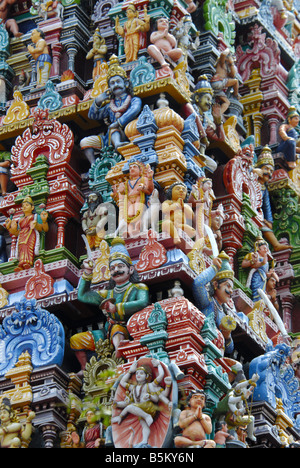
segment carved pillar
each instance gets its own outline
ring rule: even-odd
[[[48,424],[41,427],[43,438],[45,444],[45,448],[54,448],[54,442],[57,436],[57,428],[55,425],[51,424]]]
[[[74,74],[75,70],[75,58],[77,53],[79,49],[78,45],[74,43],[70,43],[69,45],[68,43],[64,45],[67,51],[68,57],[68,69],[72,71]]]
[[[61,58],[62,44],[58,43],[54,43],[56,44],[53,44],[51,49],[52,53],[52,57],[53,61],[52,66],[52,71],[51,75],[54,76],[59,76],[60,74],[60,62]]]
[[[253,116],[254,135],[255,139],[255,147],[257,147],[261,145],[261,130],[264,119],[263,115],[260,113],[258,113],[254,115]]]
[[[59,212],[58,213],[54,212],[53,214],[54,220],[58,228],[57,233],[57,241],[56,248],[59,248],[64,247],[65,243],[65,228],[68,220],[67,216],[63,213]]]
[[[278,136],[277,135],[277,129],[279,121],[278,117],[268,117],[268,121],[270,130],[270,134],[269,145],[272,145],[277,143]]]

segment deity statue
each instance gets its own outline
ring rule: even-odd
[[[236,77],[237,71],[231,51],[227,49],[220,53],[220,55],[216,63],[215,68],[215,73],[211,80],[211,85],[214,91],[216,97],[222,102],[223,106],[223,113],[229,108],[230,102],[226,95],[227,88],[233,88],[233,97],[237,99],[239,98],[239,83]]]
[[[273,248],[275,252],[293,248],[289,245],[280,243],[275,236],[273,230],[273,218],[271,205],[267,186],[272,178],[274,170],[274,162],[271,149],[266,145],[257,159],[257,161],[253,171],[257,176],[258,182],[260,183],[262,192],[262,209],[264,217],[264,224],[261,230],[265,239],[266,239]]]
[[[233,341],[230,333],[234,330],[236,325],[234,320],[228,321],[228,318],[225,312],[226,310],[226,306],[230,301],[232,296],[234,273],[229,264],[229,257],[222,251],[219,256],[214,258],[212,265],[200,273],[193,282],[192,290],[196,306],[207,316],[211,314],[214,314],[216,324],[225,338],[225,351],[228,355],[233,351],[234,347]],[[211,291],[207,291],[207,286],[210,282]]]
[[[87,238],[89,245],[91,249],[95,249],[99,247],[101,241],[105,235],[105,227],[108,221],[108,213],[107,209],[103,204],[103,200],[101,194],[96,192],[93,192],[88,195],[87,200],[88,209],[84,211],[82,218],[82,227],[83,231]]]
[[[0,152],[0,177],[1,195],[4,196],[6,195],[9,178],[9,169],[11,165],[11,156],[9,152],[8,152],[2,151],[4,152]]]
[[[227,424],[224,420],[223,422],[219,422],[216,424],[214,440],[216,444],[216,448],[226,448],[226,442],[235,438],[228,432],[228,426]]]
[[[187,14],[181,20],[177,25],[172,31],[172,33],[178,41],[178,47],[182,50],[183,54],[183,59],[187,61],[188,52],[197,50],[200,44],[199,33],[193,41],[189,33],[193,24],[191,15]]]
[[[93,79],[94,83],[100,76],[106,75],[107,69],[107,65],[105,59],[107,52],[107,48],[105,40],[100,33],[99,28],[97,28],[93,35],[93,45],[91,50],[86,54],[86,60],[93,59],[94,63],[93,70]]]
[[[104,440],[102,432],[102,425],[97,419],[97,412],[93,409],[88,409],[86,413],[86,423],[82,432],[81,438],[76,431],[72,432],[69,437],[68,442],[73,448],[98,448],[102,445]]]
[[[125,23],[123,27],[120,24],[118,15],[116,16],[115,25],[115,30],[117,34],[124,38],[124,46],[126,59],[126,63],[131,62],[137,60],[141,42],[140,39],[140,34],[149,31],[150,27],[150,18],[147,12],[147,6],[144,7],[144,20],[139,19],[139,14],[135,7],[134,3],[130,3],[126,10],[127,21]]]
[[[191,98],[191,103],[186,104],[183,108],[183,112],[187,117],[192,114],[195,114],[196,118],[196,122],[199,134],[200,152],[204,155],[206,149],[209,145],[211,141],[225,141],[226,137],[222,122],[222,115],[224,110],[221,104],[213,101],[213,90],[206,76],[202,74],[198,79],[198,80]],[[206,164],[213,172],[216,168],[216,163],[206,155]],[[211,110],[213,121],[206,114]]]
[[[14,37],[18,37],[22,36],[22,34],[19,30],[18,24],[17,23],[15,19],[11,18],[9,18],[9,14],[12,6],[16,4],[17,0],[1,0],[0,5],[0,17],[1,23],[2,23],[6,26],[7,31],[12,33]]]
[[[28,442],[30,439],[32,432],[32,421],[36,415],[33,411],[29,411],[27,416],[25,425],[20,423],[16,413],[12,408],[10,400],[6,397],[4,397],[1,402],[0,407],[0,419],[1,423],[0,428],[0,448],[21,448],[22,443],[23,441]]]
[[[278,281],[279,283],[279,278],[275,271],[271,270],[268,275],[266,285],[265,291],[271,302],[277,311],[279,311],[279,304],[277,299],[277,295],[276,286]]]
[[[277,151],[283,153],[286,165],[289,171],[295,168],[297,164],[297,160],[299,157],[300,150],[299,139],[299,134],[296,128],[299,123],[299,115],[295,107],[291,107],[287,115],[286,121],[280,125],[279,130],[279,135],[281,140],[278,146]]]
[[[100,340],[104,340],[108,337],[116,350],[123,339],[128,339],[129,335],[126,327],[126,323],[131,315],[149,305],[149,291],[147,286],[140,282],[139,277],[125,246],[124,240],[119,238],[114,238],[111,244],[109,260],[109,267],[111,278],[109,282],[107,290],[95,291],[91,289],[91,282],[93,275],[93,263],[89,258],[83,262],[83,274],[78,287],[78,299],[85,303],[99,306],[107,319],[103,329],[84,332],[72,336],[70,342],[71,347],[75,352],[81,366],[82,373],[87,362],[87,351],[95,352],[95,344]]]
[[[216,444],[214,440],[210,440],[205,437],[212,432],[212,425],[211,418],[206,414],[202,412],[205,407],[206,397],[204,390],[196,390],[189,393],[187,400],[188,409],[182,411],[179,418],[178,424],[183,433],[175,437],[174,442],[176,448],[215,448]]]
[[[39,251],[40,241],[39,232],[48,232],[49,228],[48,221],[48,214],[44,209],[39,216],[42,222],[38,222],[38,217],[36,213],[34,213],[34,204],[32,198],[28,196],[24,198],[22,205],[22,210],[23,214],[20,218],[18,222],[8,217],[5,222],[5,226],[11,235],[18,237],[17,244],[17,257],[19,262],[14,271],[18,271],[31,268],[33,264],[35,255],[38,255]]]
[[[235,379],[232,384],[232,388],[228,391],[224,398],[220,400],[215,410],[215,415],[219,420],[221,422],[226,422],[231,433],[236,435],[233,437],[238,441],[238,432],[239,428],[247,428],[247,437],[251,440],[255,442],[256,440],[254,433],[255,430],[254,425],[254,416],[250,413],[247,401],[252,395],[257,382],[260,378],[259,373],[252,374],[251,379],[246,379],[243,371],[238,371]],[[238,369],[242,366],[238,363]]]
[[[205,225],[212,227],[212,219],[223,216],[223,211],[221,206],[219,206],[216,211],[212,209],[215,198],[214,192],[212,186],[212,181],[210,178],[202,177],[198,179],[197,183],[192,186],[192,188],[189,199],[189,202],[195,210],[196,218],[196,223],[197,239],[206,239],[207,248],[210,249],[211,247],[205,231]]]
[[[247,281],[247,287],[250,287],[252,294],[252,300],[255,302],[260,300],[261,298],[258,292],[258,289],[266,290],[266,285],[268,278],[275,274],[274,270],[269,268],[269,262],[272,258],[271,254],[269,250],[269,244],[261,237],[257,239],[254,245],[254,251],[246,255],[242,262],[241,267],[244,268],[250,268]]]
[[[95,149],[99,150],[107,146],[112,145],[116,150],[128,141],[125,135],[124,130],[127,124],[137,117],[141,110],[142,106],[141,98],[133,96],[133,92],[125,70],[120,65],[117,57],[114,55],[110,58],[107,76],[107,81],[109,89],[97,96],[90,108],[88,115],[90,119],[107,122],[109,122],[108,129],[104,136],[94,135],[86,137],[81,140],[80,145],[84,153],[91,164],[95,163],[95,158],[94,153]]]
[[[49,49],[45,40],[45,33],[37,28],[32,31],[31,35],[31,39],[34,45],[29,45],[27,49],[36,62],[37,71],[37,87],[44,87],[49,79],[52,63],[52,58],[50,54]]]
[[[136,236],[140,234],[142,227],[143,215],[147,207],[148,200],[154,190],[153,173],[150,166],[136,161],[129,162],[129,176],[127,181],[123,182],[116,186],[113,186],[113,195],[112,195],[119,207],[119,230],[122,235],[128,232],[128,236]]]
[[[172,237],[175,244],[179,244],[181,241],[180,235],[178,230],[182,230],[184,232],[192,239],[196,236],[196,230],[192,227],[193,215],[193,211],[190,205],[186,203],[187,199],[187,188],[185,184],[181,182],[175,182],[167,189],[166,194],[167,199],[162,204],[162,212],[163,216],[162,227],[162,231],[168,234]]]
[[[177,48],[177,42],[175,38],[169,31],[169,22],[168,18],[164,17],[159,17],[156,22],[156,26],[157,30],[152,32],[150,39],[151,45],[148,46],[148,51],[149,55],[153,58],[159,63],[161,67],[169,67],[167,60],[169,59],[173,62],[178,62],[182,55],[182,50],[179,48]]]
[[[168,398],[170,393],[172,380],[171,376],[165,376],[164,370],[160,362],[156,359],[152,359],[151,363],[154,368],[157,368],[157,376],[153,379],[151,368],[146,364],[140,365],[137,360],[134,361],[128,372],[124,374],[120,381],[119,385],[126,390],[126,399],[119,401],[114,400],[115,407],[122,411],[111,419],[111,423],[116,423],[120,425],[126,417],[130,414],[137,417],[142,428],[142,440],[139,444],[139,447],[148,446],[149,438],[152,424],[158,410],[158,404],[160,400],[171,409],[172,404]],[[164,379],[165,387],[161,386]],[[135,375],[135,381],[132,380]]]

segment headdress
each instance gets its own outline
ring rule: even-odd
[[[293,106],[291,107],[290,107],[287,115],[287,119],[291,118],[295,116],[299,116],[299,114],[296,109],[297,108]]]
[[[198,79],[198,81],[194,89],[194,93],[208,93],[212,95],[213,95],[213,90],[208,79],[206,75],[201,75]]]
[[[132,261],[127,250],[125,245],[125,241],[121,238],[117,237],[112,240],[111,245],[109,259],[109,263],[110,263],[115,260],[122,260],[126,261],[129,265],[132,265]]]
[[[257,163],[256,163],[255,167],[259,167],[257,168],[267,165],[272,165],[274,168],[274,162],[271,149],[267,144],[263,149],[261,153],[257,159]]]
[[[110,58],[108,68],[107,77],[107,81],[111,80],[109,79],[115,76],[120,76],[123,78],[127,78],[127,76],[126,72],[121,66],[118,58],[116,55],[112,55]]]
[[[234,273],[230,265],[229,260],[229,256],[223,251],[219,254],[218,258],[222,258],[222,263],[221,268],[217,273],[214,278],[214,280],[218,281],[224,279],[229,279],[233,280],[234,278]]]

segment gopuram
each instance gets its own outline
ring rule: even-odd
[[[0,15],[0,329],[0,448],[100,448],[103,454],[112,450],[143,448],[143,453],[156,449],[196,454],[198,448],[300,448],[300,0],[89,0],[3,0]]]

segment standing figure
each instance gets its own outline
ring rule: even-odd
[[[103,430],[102,423],[99,422],[97,418],[97,412],[93,409],[89,409],[86,413],[86,423],[83,429],[81,439],[79,435],[75,430],[70,435],[67,442],[69,444],[74,448],[98,448],[102,445],[104,441],[103,434],[102,435]]]
[[[96,343],[100,340],[105,340],[108,336],[116,351],[122,339],[128,339],[129,336],[126,324],[131,315],[149,305],[149,291],[147,286],[140,282],[138,274],[133,264],[125,246],[124,239],[116,238],[112,241],[109,259],[109,267],[111,278],[109,282],[107,290],[95,291],[91,289],[91,282],[93,275],[93,262],[86,260],[83,263],[83,274],[78,287],[78,299],[82,302],[100,307],[107,320],[103,329],[99,330],[83,332],[72,336],[70,342],[71,347],[75,352],[81,366],[81,371],[83,371],[87,362],[87,352],[94,352]]]
[[[215,93],[215,95],[224,104],[223,112],[229,108],[230,102],[225,93],[228,88],[233,88],[233,95],[237,100],[239,97],[239,83],[236,77],[237,71],[236,67],[234,63],[234,59],[229,49],[225,49],[220,55],[216,63],[215,69],[215,73],[211,80],[211,85]]]
[[[257,176],[258,181],[261,186],[262,196],[262,209],[264,217],[264,224],[261,229],[264,237],[269,243],[273,247],[274,251],[279,251],[293,248],[289,245],[280,243],[275,236],[273,230],[273,218],[271,205],[268,188],[268,184],[271,180],[273,175],[274,169],[274,162],[271,149],[267,146],[265,146],[262,151],[257,160],[257,162],[253,171]]]
[[[94,82],[98,79],[101,74],[102,77],[103,72],[103,68],[106,73],[107,71],[107,65],[105,59],[107,52],[107,48],[105,40],[100,33],[99,28],[97,28],[94,33],[93,38],[93,45],[91,50],[86,54],[86,60],[93,59],[94,63],[93,72],[93,80]]]
[[[143,163],[134,161],[134,162],[129,163],[129,177],[127,181],[118,185],[113,187],[114,194],[113,195],[119,207],[119,228],[123,236],[128,231],[129,236],[136,236],[141,233],[142,225],[142,218],[144,213],[147,208],[147,202],[154,189],[153,176],[153,172],[148,164],[146,167]],[[123,230],[123,226],[125,227],[125,231]]]
[[[279,135],[281,139],[277,151],[283,153],[288,169],[291,170],[295,168],[297,164],[297,159],[299,158],[300,148],[298,143],[299,139],[299,134],[296,128],[299,123],[299,115],[295,107],[290,107],[287,117],[286,122],[282,123],[279,128]]]
[[[26,419],[26,424],[24,425],[20,423],[16,413],[13,409],[11,405],[10,401],[6,396],[2,400],[0,407],[0,419],[1,423],[0,428],[0,448],[21,448],[22,442],[24,441],[27,443],[30,439],[32,432],[32,425],[31,421],[35,418],[35,413],[32,411],[29,412]]]
[[[217,326],[223,334],[225,341],[225,351],[228,355],[233,351],[234,347],[233,341],[230,332],[235,329],[234,319],[230,325],[226,319],[228,318],[224,311],[224,307],[231,299],[233,291],[233,283],[234,273],[229,264],[229,258],[223,251],[219,256],[213,259],[213,264],[205,270],[201,272],[193,282],[192,290],[196,305],[202,313],[207,316],[211,314],[214,314],[215,321]],[[211,291],[207,291],[207,286],[211,281]]]
[[[107,208],[102,205],[103,201],[102,197],[100,193],[93,192],[88,195],[87,201],[88,209],[84,213],[82,217],[82,227],[83,231],[87,238],[89,245],[91,249],[95,249],[99,247],[101,241],[105,235],[105,226],[108,220],[107,213]]]
[[[178,230],[179,229],[186,233],[191,239],[195,237],[196,232],[192,225],[193,215],[193,211],[190,205],[186,203],[187,193],[187,188],[185,184],[181,182],[175,182],[170,186],[166,192],[167,199],[162,204],[162,213],[163,217],[162,226],[162,232],[165,232],[173,238],[175,244],[179,244],[181,240]]]
[[[176,62],[181,58],[182,54],[182,50],[179,48],[177,48],[177,42],[174,36],[169,33],[169,22],[168,18],[164,17],[157,18],[157,30],[153,32],[150,37],[150,41],[152,44],[148,46],[148,51],[149,55],[153,58],[163,67],[167,67],[169,66],[166,59],[171,59],[171,61]]]
[[[94,151],[110,145],[117,149],[128,141],[124,132],[126,125],[137,117],[141,110],[142,106],[142,100],[138,97],[134,97],[130,82],[127,78],[126,72],[120,65],[117,57],[113,55],[110,59],[107,77],[109,89],[97,96],[90,108],[88,115],[90,119],[106,122],[108,126],[108,130],[104,136],[98,135],[94,135],[86,137],[81,140],[80,145],[90,163],[93,164],[95,161]]]
[[[22,203],[22,208],[23,214],[18,222],[8,217],[5,222],[5,226],[11,235],[17,236],[17,257],[19,262],[17,268],[16,266],[15,271],[19,271],[25,269],[30,269],[33,265],[35,255],[38,255],[40,242],[39,241],[39,232],[48,232],[49,228],[48,223],[48,213],[44,210],[40,213],[41,223],[38,222],[36,213],[34,215],[34,205],[31,197],[25,197]]]
[[[206,398],[205,394],[203,390],[197,390],[190,393],[187,399],[187,403],[189,408],[182,411],[179,418],[178,425],[182,429],[182,433],[174,438],[175,448],[215,448],[216,445],[214,441],[206,438],[206,436],[212,433],[212,426],[211,419],[208,415],[203,413],[203,409],[205,408]]]
[[[222,115],[224,111],[223,105],[217,102],[213,102],[213,90],[206,76],[202,74],[198,79],[198,80],[191,98],[191,103],[187,103],[183,108],[183,112],[187,118],[190,114],[195,114],[197,127],[199,135],[200,149],[201,154],[205,155],[205,150],[210,144],[210,142],[225,141],[226,137],[222,121]],[[206,155],[206,166],[213,172],[217,166],[215,162]],[[208,117],[208,113],[211,109],[213,120]]]
[[[49,78],[52,64],[52,58],[50,55],[49,49],[45,40],[45,35],[43,31],[39,29],[34,29],[31,34],[31,39],[34,45],[29,45],[28,50],[36,62],[37,82],[37,87],[41,87],[45,86]]]
[[[126,10],[127,21],[125,22],[124,27],[120,26],[118,15],[115,21],[115,30],[117,34],[124,38],[124,46],[126,59],[126,63],[136,61],[138,57],[138,53],[141,47],[141,42],[140,37],[141,33],[149,31],[150,27],[150,18],[147,12],[146,5],[144,8],[144,21],[139,18],[139,14],[135,7],[133,3],[130,3]]]
[[[11,164],[11,156],[9,152],[8,152],[2,151],[4,152],[0,152],[0,176],[1,196],[6,196],[9,177],[9,171]]]
[[[147,446],[152,425],[157,412],[159,411],[158,404],[160,400],[171,408],[172,404],[168,398],[171,388],[172,379],[169,375],[164,378],[164,370],[160,362],[156,359],[152,359],[152,366],[158,370],[157,376],[153,380],[151,368],[146,364],[139,365],[138,361],[134,361],[129,370],[121,379],[119,385],[126,390],[126,398],[122,401],[114,401],[116,407],[122,409],[120,413],[112,418],[110,422],[114,423],[121,424],[128,414],[133,415],[137,417],[142,428],[142,440],[138,446]],[[164,379],[165,387],[160,386]],[[132,380],[133,375],[135,375],[135,381]]]
[[[252,294],[252,300],[255,302],[259,301],[261,298],[258,293],[258,289],[266,290],[267,279],[272,275],[274,271],[273,269],[269,271],[269,260],[272,258],[269,249],[268,243],[262,238],[258,238],[254,245],[254,252],[247,254],[243,260],[241,264],[242,268],[250,268],[246,286],[251,288]]]
[[[209,240],[207,237],[205,229],[205,225],[212,227],[212,219],[222,216],[222,209],[220,205],[216,211],[212,209],[215,198],[214,192],[212,188],[212,179],[203,177],[198,179],[197,183],[193,185],[189,199],[189,204],[190,202],[195,210],[196,217],[196,223],[197,239],[205,239],[208,248],[211,248]]]

